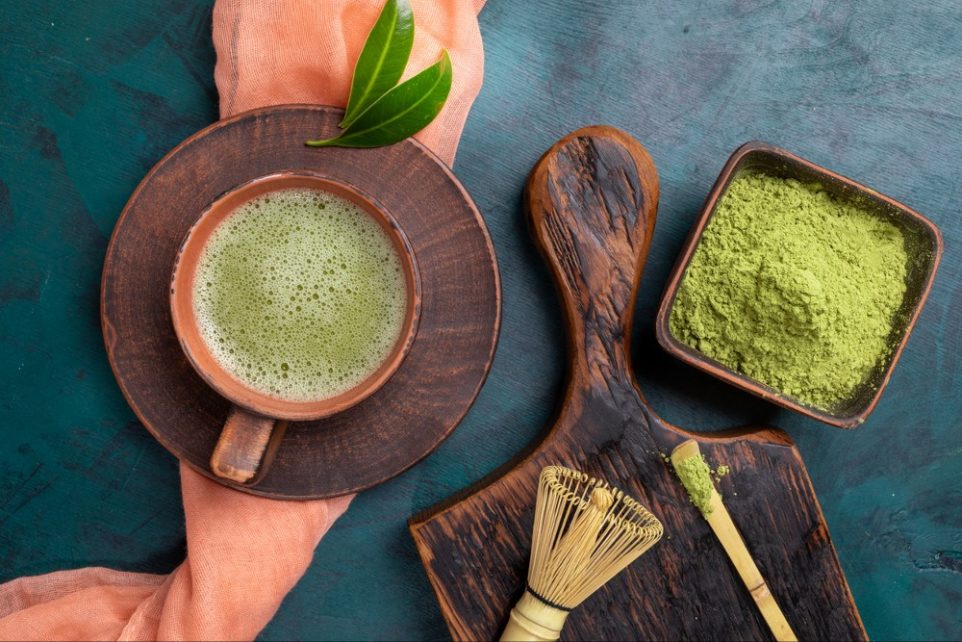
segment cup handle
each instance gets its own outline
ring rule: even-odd
[[[250,412],[234,405],[231,410],[211,457],[210,462],[211,469],[216,476],[241,484],[251,484],[256,482],[268,469],[287,425],[287,421],[280,421]]]

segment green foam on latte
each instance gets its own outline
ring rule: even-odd
[[[240,206],[214,230],[199,261],[193,287],[193,307],[204,343],[223,368],[250,387],[271,396],[292,401],[327,399],[354,387],[374,372],[392,352],[401,332],[406,312],[407,288],[400,258],[391,240],[376,220],[354,203],[327,192],[300,188],[272,191]]]

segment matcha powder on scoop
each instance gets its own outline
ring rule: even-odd
[[[892,323],[905,295],[908,258],[902,233],[891,221],[863,210],[854,203],[836,199],[817,186],[748,171],[737,176],[728,186],[701,238],[677,293],[669,321],[671,333],[680,341],[735,370],[810,405],[831,410],[846,402],[872,371],[890,355]]]
[[[688,493],[691,501],[706,518],[712,511],[711,498],[714,487],[711,476],[711,470],[701,454],[687,458],[675,464],[675,470]]]

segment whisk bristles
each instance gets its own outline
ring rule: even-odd
[[[583,473],[559,466],[547,466],[540,474],[532,536],[532,550],[525,593],[512,611],[502,640],[557,640],[568,613],[657,542],[664,531],[661,523],[639,503],[621,491]]]
[[[539,598],[567,610],[574,608],[657,542],[663,533],[662,524],[639,503],[621,491],[583,473],[558,466],[550,466],[541,471],[532,537],[532,552],[527,585]]]

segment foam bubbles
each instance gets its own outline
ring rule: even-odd
[[[400,335],[406,310],[406,286],[400,258],[381,226],[356,204],[326,192],[302,188],[274,191],[243,204],[213,232],[200,259],[194,283],[194,308],[205,345],[226,370],[251,387],[276,398],[301,401],[327,398],[349,390],[373,373],[391,352]]]

